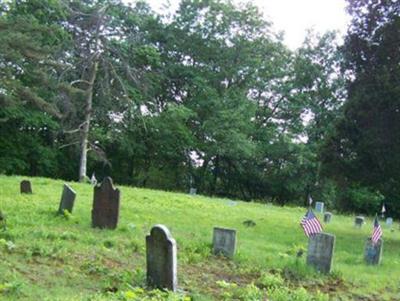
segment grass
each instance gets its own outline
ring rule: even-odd
[[[333,274],[326,276],[318,274],[305,265],[305,258],[296,256],[297,250],[306,249],[307,241],[298,223],[305,212],[305,208],[289,208],[255,203],[237,202],[233,203],[228,200],[121,186],[121,203],[119,224],[116,230],[101,230],[91,228],[91,212],[93,188],[88,184],[69,183],[78,194],[72,215],[56,216],[62,189],[62,181],[40,178],[31,178],[33,195],[23,195],[19,194],[19,182],[25,178],[0,176],[0,208],[7,217],[7,231],[0,231],[0,300],[267,300],[281,301],[292,300],[400,300],[400,232],[397,225],[393,225],[393,232],[382,223],[384,231],[384,254],[381,266],[366,266],[363,261],[364,244],[372,229],[372,219],[368,218],[362,230],[353,227],[354,216],[334,215],[331,223],[325,226],[325,232],[336,234],[336,243]],[[154,224],[165,224],[170,230],[178,245],[178,274],[180,290],[175,294],[145,290],[145,237]],[[237,252],[233,261],[210,255],[213,225],[237,229]],[[249,219],[257,223],[253,228],[242,223]]]

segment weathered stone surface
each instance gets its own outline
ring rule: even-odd
[[[332,268],[334,251],[335,241],[335,236],[331,234],[323,233],[319,233],[309,238],[308,250],[307,259],[307,264],[314,267],[317,270],[323,273],[330,273]]]
[[[231,258],[234,256],[236,248],[236,230],[232,229],[228,229],[224,228],[214,227],[213,232],[213,254],[217,255],[221,254],[227,257]]]
[[[368,238],[366,242],[364,253],[364,259],[366,263],[372,265],[376,265],[380,264],[382,256],[383,248],[383,240],[379,239],[377,243],[375,244],[374,245],[370,238]]]
[[[112,180],[110,177],[106,177],[100,185],[94,187],[94,193],[92,215],[92,226],[94,227],[114,229],[117,227],[119,215],[120,197],[120,193],[119,189],[114,188]]]
[[[323,213],[324,211],[324,203],[322,202],[316,202],[315,205],[315,211],[319,213]]]
[[[27,180],[23,180],[22,182],[21,180],[20,187],[20,192],[23,193],[28,194],[32,194],[32,191],[31,182]]]
[[[192,195],[196,195],[197,193],[197,189],[195,188],[190,188],[189,194]]]
[[[175,240],[172,237],[167,227],[163,225],[155,225],[151,230],[150,235],[146,236],[146,248],[147,270],[147,285],[153,288],[166,289],[176,292],[177,286],[177,249]]]
[[[76,197],[76,193],[69,185],[65,184],[64,185],[62,194],[58,211],[59,214],[63,214],[64,210],[66,210],[70,213],[72,213],[73,208],[75,199]]]
[[[355,219],[355,227],[361,228],[365,221],[365,218],[362,216],[356,216]]]
[[[387,218],[386,219],[386,226],[387,224],[390,228],[393,224],[393,218],[389,217]]]
[[[325,212],[324,215],[324,222],[326,223],[330,223],[330,222],[332,218],[332,213],[328,212]]]

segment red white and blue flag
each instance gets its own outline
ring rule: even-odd
[[[383,233],[377,217],[376,215],[374,222],[374,226],[371,238],[371,240],[375,245],[378,242],[381,237]]]
[[[300,225],[303,229],[306,236],[308,237],[316,234],[322,232],[322,225],[314,214],[310,208],[307,212],[301,221]]]

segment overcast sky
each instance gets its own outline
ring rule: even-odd
[[[306,30],[312,27],[317,31],[322,33],[328,30],[338,30],[344,35],[349,19],[345,11],[345,0],[252,0],[261,10],[269,21],[272,21],[275,31],[285,31],[285,43],[293,50],[302,44],[305,36]],[[157,11],[166,11],[163,7],[169,1],[167,0],[146,0]],[[179,0],[169,0],[172,11],[178,7]]]

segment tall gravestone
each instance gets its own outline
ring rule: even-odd
[[[315,211],[319,213],[323,213],[324,211],[324,203],[322,202],[316,202],[315,205]]]
[[[379,239],[377,243],[374,244],[371,240],[371,238],[368,238],[366,242],[364,253],[364,260],[367,264],[374,265],[378,265],[380,264],[383,250],[383,240]]]
[[[161,289],[167,289],[175,292],[177,288],[177,249],[175,240],[172,237],[167,227],[163,225],[155,225],[151,230],[150,235],[146,236],[146,250],[147,272],[147,284],[149,287]]]
[[[231,258],[234,256],[236,248],[236,230],[216,227],[214,227],[213,232],[213,254],[217,255],[221,254],[227,257]]]
[[[309,238],[307,258],[307,264],[314,267],[314,268],[322,273],[326,274],[331,272],[333,261],[334,250],[335,242],[335,236],[331,234],[323,233],[319,233]]]
[[[120,197],[120,193],[119,189],[114,188],[112,180],[110,177],[106,177],[100,185],[94,187],[94,193],[92,213],[92,227],[105,228],[114,229],[117,227],[119,215]]]
[[[355,219],[355,227],[361,228],[365,221],[365,218],[362,216],[356,216]]]
[[[64,210],[66,210],[70,213],[72,213],[73,208],[75,199],[76,197],[76,193],[69,185],[65,184],[64,185],[62,194],[58,211],[59,214],[63,214],[64,212]]]
[[[332,213],[328,212],[325,212],[324,215],[324,222],[326,223],[330,223],[332,218]]]
[[[27,180],[23,180],[22,182],[21,180],[20,186],[20,190],[21,194],[32,194],[32,191],[31,182]]]

